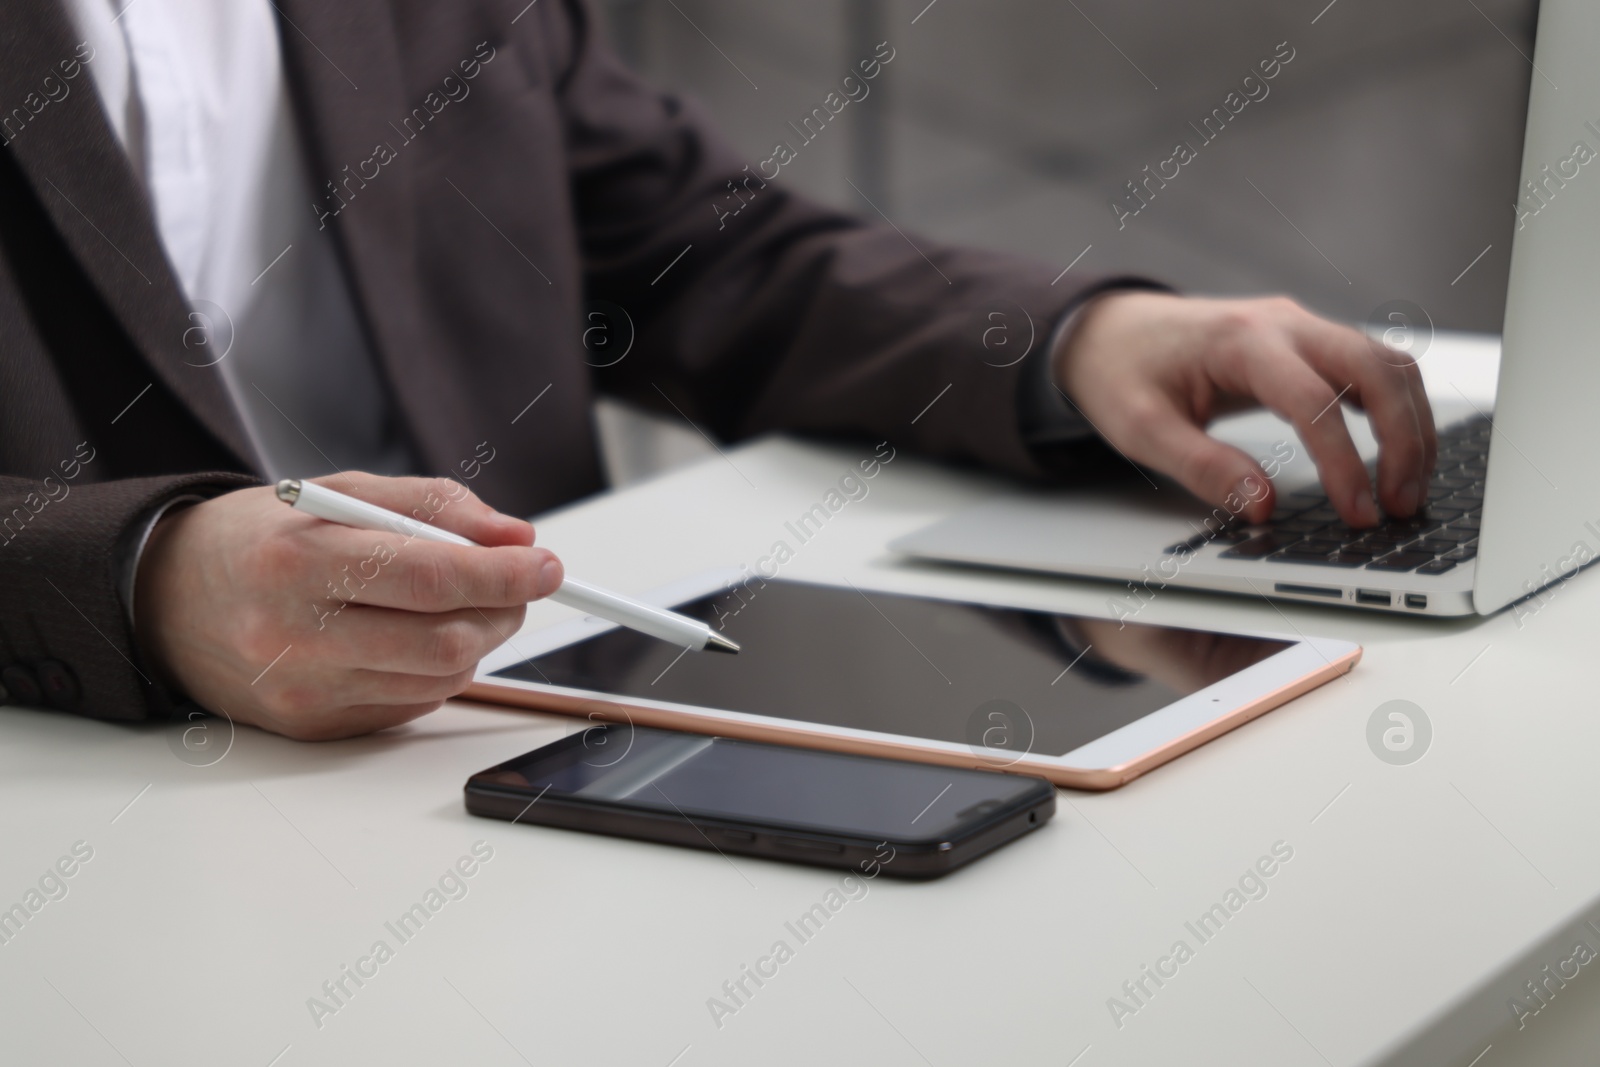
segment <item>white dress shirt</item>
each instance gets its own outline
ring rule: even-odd
[[[64,0],[69,13],[96,53],[89,68],[113,129],[145,185],[164,248],[193,311],[184,337],[185,359],[198,367],[216,363],[269,478],[302,477],[355,468],[391,474],[410,473],[415,467],[361,326],[330,230],[318,231],[311,181],[282,69],[277,25],[270,0]]]

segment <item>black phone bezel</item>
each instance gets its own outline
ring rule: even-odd
[[[1056,788],[1045,779],[984,770],[951,768],[952,773],[992,775],[1013,784],[1020,778],[1034,782],[1035,788],[988,811],[974,814],[952,834],[878,839],[817,829],[687,812],[664,812],[654,808],[517,786],[492,779],[533,757],[554,758],[583,741],[588,727],[470,776],[463,789],[466,810],[478,816],[853,871],[873,877],[880,873],[896,878],[925,879],[951,872],[1044,825],[1055,813]],[[816,753],[853,761],[891,763],[882,757],[833,752]],[[767,742],[738,740],[738,744],[780,748]]]

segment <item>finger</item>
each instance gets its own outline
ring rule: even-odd
[[[1376,465],[1378,499],[1385,513],[1402,517],[1413,515],[1426,496],[1426,483],[1423,476],[1426,451],[1421,426],[1402,372],[1379,364],[1343,363],[1336,357],[1323,366],[1314,365],[1333,386],[1342,388],[1341,382],[1350,384],[1347,399],[1365,412],[1379,446],[1379,453]]]
[[[445,702],[440,699],[405,705],[362,705],[342,707],[305,715],[284,716],[264,714],[256,725],[299,741],[332,741],[363,735],[404,724],[438,709]]]
[[[319,666],[292,672],[278,672],[254,687],[252,698],[267,713],[281,723],[311,722],[339,713],[342,709],[359,706],[409,706],[442,701],[460,693],[472,682],[474,668],[439,677],[391,672],[334,669]]]
[[[483,545],[531,545],[534,541],[533,527],[524,520],[498,513],[459,482],[447,478],[385,477],[359,472],[349,472],[316,478],[312,481],[422,522],[441,527]]]
[[[1420,469],[1418,473],[1419,493],[1418,510],[1426,507],[1428,490],[1437,462],[1438,450],[1438,436],[1432,410],[1420,372],[1414,361],[1407,361],[1398,367],[1416,419],[1422,447]]]
[[[1366,412],[1380,447],[1377,469],[1379,497],[1387,513],[1410,517],[1425,499],[1428,444],[1404,367],[1374,356],[1370,340],[1358,332],[1307,314],[1296,317],[1290,330],[1309,364],[1336,390],[1348,390],[1346,397]]]
[[[472,680],[476,665],[466,670],[443,676],[433,676],[364,670],[327,670],[303,671],[293,676],[285,674],[261,686],[257,699],[271,711],[282,716],[306,718],[357,705],[383,706],[404,705],[444,700],[463,691]]]
[[[1316,320],[1337,333],[1347,336],[1353,332],[1366,346],[1368,354],[1367,362],[1390,368],[1402,377],[1417,423],[1422,445],[1422,454],[1419,475],[1423,487],[1427,485],[1437,461],[1438,443],[1436,426],[1424,383],[1416,360],[1362,333]]]
[[[1417,364],[1413,362],[1405,366],[1408,387],[1423,430],[1426,453],[1424,460],[1424,482],[1430,480],[1437,465],[1438,453],[1438,442],[1437,427],[1422,376]]]
[[[1162,409],[1139,422],[1140,437],[1133,458],[1173,477],[1197,498],[1224,509],[1229,517],[1238,517],[1249,523],[1263,522],[1271,514],[1274,497],[1272,484],[1258,464],[1246,453],[1209,436],[1174,407]]]
[[[432,676],[450,676],[469,669],[520,629],[525,613],[525,606],[480,609],[471,607],[440,613],[423,613],[354,604],[322,619],[313,642],[304,642],[325,664],[342,668]]]
[[[464,691],[472,682],[476,668],[475,663],[466,670],[445,676],[434,676],[361,670],[343,673],[335,691],[339,706],[404,706],[448,699]]]
[[[519,546],[482,547],[450,545],[414,539],[401,541],[391,552],[364,559],[358,567],[340,573],[337,596],[319,602],[327,608],[336,608],[342,600],[352,599],[362,604],[418,612],[447,612],[464,608],[491,609],[521,607],[558,589],[564,576],[560,562],[547,549]]]
[[[1380,519],[1371,496],[1371,482],[1338,408],[1338,392],[1290,347],[1269,342],[1248,349],[1243,363],[1250,391],[1267,407],[1291,423],[1310,453],[1331,503],[1345,522],[1355,526],[1372,526]]]

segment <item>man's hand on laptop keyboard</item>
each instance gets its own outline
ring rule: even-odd
[[[1208,436],[1204,429],[1215,417],[1261,404],[1290,422],[1308,449],[1339,518],[1353,526],[1370,526],[1380,521],[1368,472],[1347,430],[1338,405],[1348,403],[1367,412],[1379,445],[1377,501],[1389,516],[1410,517],[1424,501],[1438,446],[1432,414],[1415,363],[1369,339],[1361,332],[1319,318],[1285,297],[1218,301],[1133,290],[1096,297],[1056,356],[1055,380],[1108,441],[1130,459],[1171,476],[1207,503],[1231,507],[1247,522],[1262,522],[1274,511],[1271,484],[1252,456]]]

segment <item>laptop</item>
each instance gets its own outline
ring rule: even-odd
[[[1424,616],[1488,615],[1518,601],[1517,613],[1535,610],[1557,584],[1600,555],[1600,437],[1591,432],[1600,414],[1600,322],[1594,290],[1600,283],[1600,66],[1592,62],[1592,42],[1600,38],[1600,6],[1589,0],[1545,0],[1540,4],[1519,187],[1514,209],[1511,262],[1494,408],[1467,409],[1447,425],[1440,410],[1440,456],[1423,511],[1416,517],[1358,531],[1340,525],[1296,439],[1243,446],[1256,457],[1287,456],[1274,478],[1278,508],[1268,523],[1251,527],[1152,476],[1112,491],[1012,491],[895,540],[891,549],[917,559],[1114,580],[1107,609],[1127,618],[1164,587],[1219,591]]]

